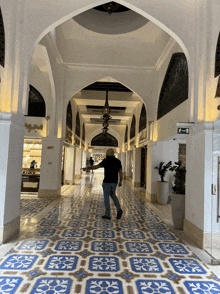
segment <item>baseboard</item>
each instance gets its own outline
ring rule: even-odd
[[[186,235],[195,243],[202,249],[204,249],[204,232],[196,226],[186,219],[184,219],[184,223],[183,230]]]
[[[56,198],[60,196],[61,192],[61,188],[57,189],[53,189],[55,190],[49,189],[39,189],[38,192],[38,197],[41,198]]]
[[[146,190],[146,195],[147,201],[148,199],[150,203],[156,203],[157,201],[157,194],[152,194],[147,191]]]
[[[6,224],[2,227],[0,227],[0,243],[4,243],[6,242],[18,233],[19,233],[20,229],[20,215],[13,220]]]
[[[66,185],[73,185],[74,184],[74,180],[65,180],[64,183]]]

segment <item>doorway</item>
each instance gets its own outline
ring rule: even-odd
[[[146,190],[146,175],[147,159],[147,147],[145,146],[146,147],[142,147],[141,150],[141,187],[144,187]]]

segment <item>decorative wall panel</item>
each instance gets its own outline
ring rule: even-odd
[[[80,136],[80,122],[79,111],[76,116],[76,124],[75,133],[79,138]]]
[[[140,116],[139,125],[139,132],[140,132],[146,128],[146,123],[147,119],[146,108],[144,104],[143,104]]]
[[[128,139],[128,126],[126,126],[125,135],[124,143],[127,143]]]
[[[130,139],[134,138],[135,136],[136,121],[134,114],[133,116],[131,125],[130,134]]]
[[[70,102],[69,101],[67,108],[66,124],[70,129],[72,130],[72,110]]]
[[[34,88],[34,87],[30,85],[29,92],[28,112],[27,116],[40,117],[45,117],[46,113],[46,107],[45,102],[43,97],[38,90]]]
[[[4,25],[2,13],[2,12],[0,8],[0,66],[1,64],[4,68],[5,58],[5,34]]]
[[[187,61],[184,53],[177,53],[173,54],[167,70],[161,90],[159,101],[157,118],[158,120],[171,111],[183,102],[188,99],[188,70]]]
[[[83,123],[82,136],[82,140],[85,141],[85,125]]]
[[[220,32],[218,38],[218,39],[216,47],[216,52],[215,67],[215,77],[216,77],[220,75]]]

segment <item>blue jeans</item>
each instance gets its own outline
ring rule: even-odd
[[[105,215],[108,217],[110,217],[110,206],[109,197],[110,195],[117,209],[117,213],[121,208],[117,197],[115,194],[116,189],[117,185],[116,183],[104,183],[104,181],[102,185],[103,189],[104,197],[105,211]]]

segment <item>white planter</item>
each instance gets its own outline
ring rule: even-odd
[[[174,226],[177,230],[178,229],[182,230],[183,228],[183,222],[185,215],[185,195],[183,194],[176,194],[172,193],[171,196],[172,216],[174,225]]]
[[[167,182],[157,182],[157,199],[158,203],[162,205],[166,205],[168,203],[169,191],[169,183]]]

